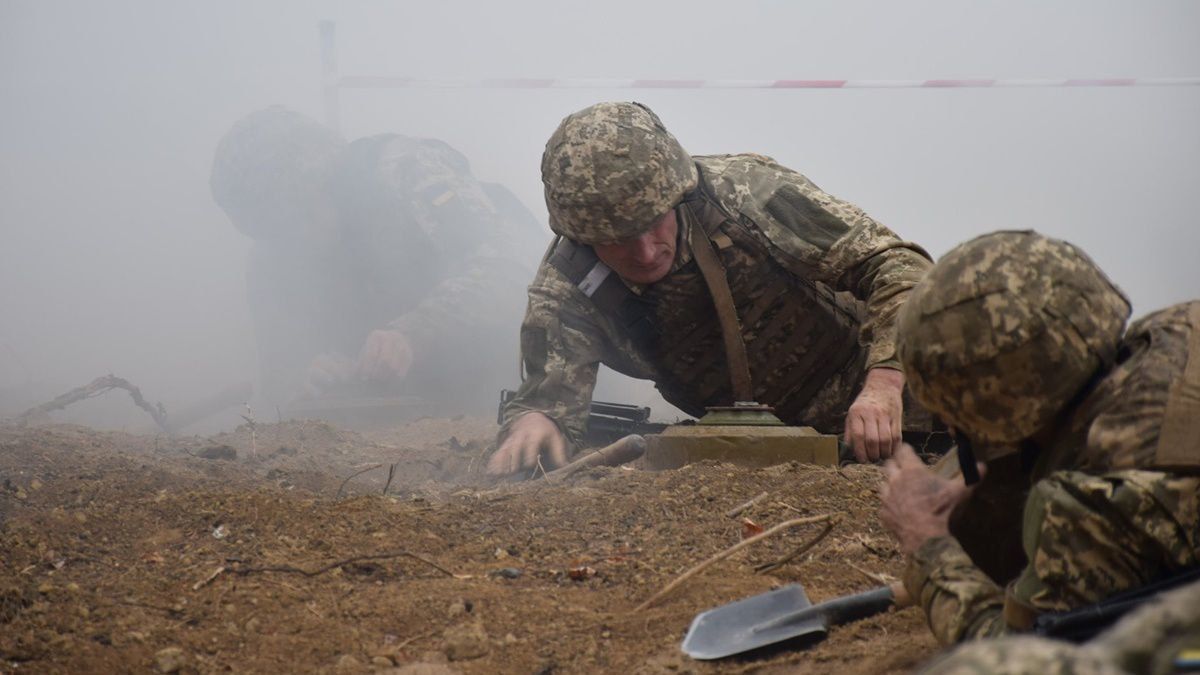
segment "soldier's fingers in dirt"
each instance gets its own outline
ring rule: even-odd
[[[565,465],[567,461],[567,453],[566,442],[562,435],[556,433],[549,439],[548,446],[548,454],[547,459],[550,466],[545,468],[556,468]]]
[[[493,454],[488,460],[487,469],[487,473],[491,475],[502,475],[510,473],[509,466],[511,462],[512,453],[502,445]]]
[[[856,460],[860,463],[866,463],[868,459],[865,449],[864,437],[864,422],[861,416],[855,413],[851,413],[847,418],[845,435],[847,444],[851,447]]]
[[[890,423],[890,442],[887,447],[885,457],[891,457],[898,451],[900,446],[903,442],[901,419],[899,415],[891,416]]]
[[[872,414],[866,417],[865,422],[865,436],[867,453],[873,463],[885,457],[882,456],[883,445],[887,437],[884,433],[885,428],[877,411],[872,411]]]

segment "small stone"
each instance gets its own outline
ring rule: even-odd
[[[499,560],[507,559],[509,556],[508,552],[505,549],[497,547],[494,552],[494,557]]]
[[[364,668],[363,664],[355,657],[349,654],[343,654],[336,662],[334,670],[338,673],[354,673],[362,671]]]
[[[187,665],[187,656],[181,648],[177,647],[168,647],[158,651],[155,655],[155,667],[158,672],[163,673],[174,673],[179,671]]]
[[[509,645],[514,644],[518,642],[516,636],[511,633],[507,633],[503,639],[504,643]]]
[[[452,602],[447,611],[447,616],[452,619],[462,615],[471,610],[466,600],[462,599],[459,599]]]
[[[477,622],[449,627],[443,634],[444,642],[444,650],[450,661],[465,661],[483,657],[491,650],[487,634],[482,625]]]
[[[90,615],[90,610],[85,606],[79,606],[77,610],[77,614],[82,618],[87,619]]]
[[[390,668],[394,666],[395,664],[392,659],[386,656],[376,656],[372,658],[371,663],[376,666],[381,667]]]
[[[44,582],[38,586],[37,591],[42,594],[47,594],[52,593],[55,589],[54,585],[47,582]]]
[[[79,592],[80,588],[78,584],[74,582],[71,582],[65,587],[68,592],[75,593]]]
[[[76,512],[74,515],[76,521],[82,524],[87,523],[87,516],[82,512]]]
[[[35,478],[30,482],[30,489],[34,491],[40,490],[44,485],[39,479]]]
[[[245,622],[244,628],[247,633],[258,633],[261,628],[261,621],[257,617],[253,617]]]
[[[524,573],[519,568],[507,567],[494,570],[490,572],[490,576],[509,579],[517,579]]]

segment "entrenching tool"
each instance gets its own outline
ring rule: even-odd
[[[831,626],[839,625],[876,615],[890,608],[907,606],[911,601],[900,582],[887,586],[882,586],[862,593],[838,598],[814,605],[809,601],[801,584],[793,584],[703,612],[695,617],[682,644],[682,651],[690,657],[701,660],[717,659],[795,640],[799,644],[808,645],[823,639]]]

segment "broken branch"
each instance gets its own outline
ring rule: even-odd
[[[650,607],[671,591],[678,587],[685,581],[710,566],[753,544],[768,538],[780,532],[802,525],[828,521],[832,518],[832,514],[814,516],[789,520],[779,524],[760,534],[743,540],[719,553],[705,560],[683,573],[661,590],[635,608],[633,612],[639,612]]]
[[[143,397],[139,388],[122,378],[110,374],[97,378],[88,384],[71,390],[46,403],[30,408],[18,416],[18,420],[27,421],[30,417],[62,409],[76,402],[103,394],[114,389],[123,389],[128,391],[135,404],[147,412],[164,432],[170,433],[166,411],[160,402],[153,406]]]
[[[335,500],[340,498],[345,487],[350,480],[359,475],[375,469],[381,468],[384,464],[374,464],[353,473],[343,480],[335,496]]]
[[[243,576],[255,573],[273,572],[299,574],[308,577],[314,577],[339,567],[360,561],[382,560],[406,557],[419,561],[450,577],[458,579],[470,578],[470,575],[458,575],[423,557],[406,551],[355,556],[330,563],[314,570],[307,570],[289,565],[246,567],[235,567],[228,571]]]
[[[787,564],[805,553],[826,537],[832,530],[839,520],[831,518],[826,524],[822,531],[809,541],[784,556],[773,562],[761,564],[755,567],[755,571],[759,573],[764,573],[773,571]]]

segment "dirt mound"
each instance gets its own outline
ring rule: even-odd
[[[838,629],[814,648],[719,664],[694,662],[679,654],[679,642],[695,612],[797,580],[815,602],[875,585],[863,572],[897,572],[903,561],[876,521],[878,470],[868,466],[836,470],[791,464],[757,471],[710,463],[658,474],[630,469],[591,469],[561,484],[493,484],[482,475],[482,458],[496,427],[481,419],[425,420],[366,437],[312,421],[249,425],[211,438],[171,438],[99,432],[75,427],[0,427],[0,670],[207,672],[221,670],[268,672],[540,673],[563,672],[814,672],[869,673],[905,671],[929,657],[936,647],[917,609],[894,612]],[[781,559],[822,529],[816,524],[767,540],[709,568],[644,612],[632,610],[689,567],[740,540],[746,516],[764,528],[795,517],[829,513],[840,518],[829,535],[804,555],[765,575],[753,567]],[[764,491],[769,494],[736,519],[725,513]]]

